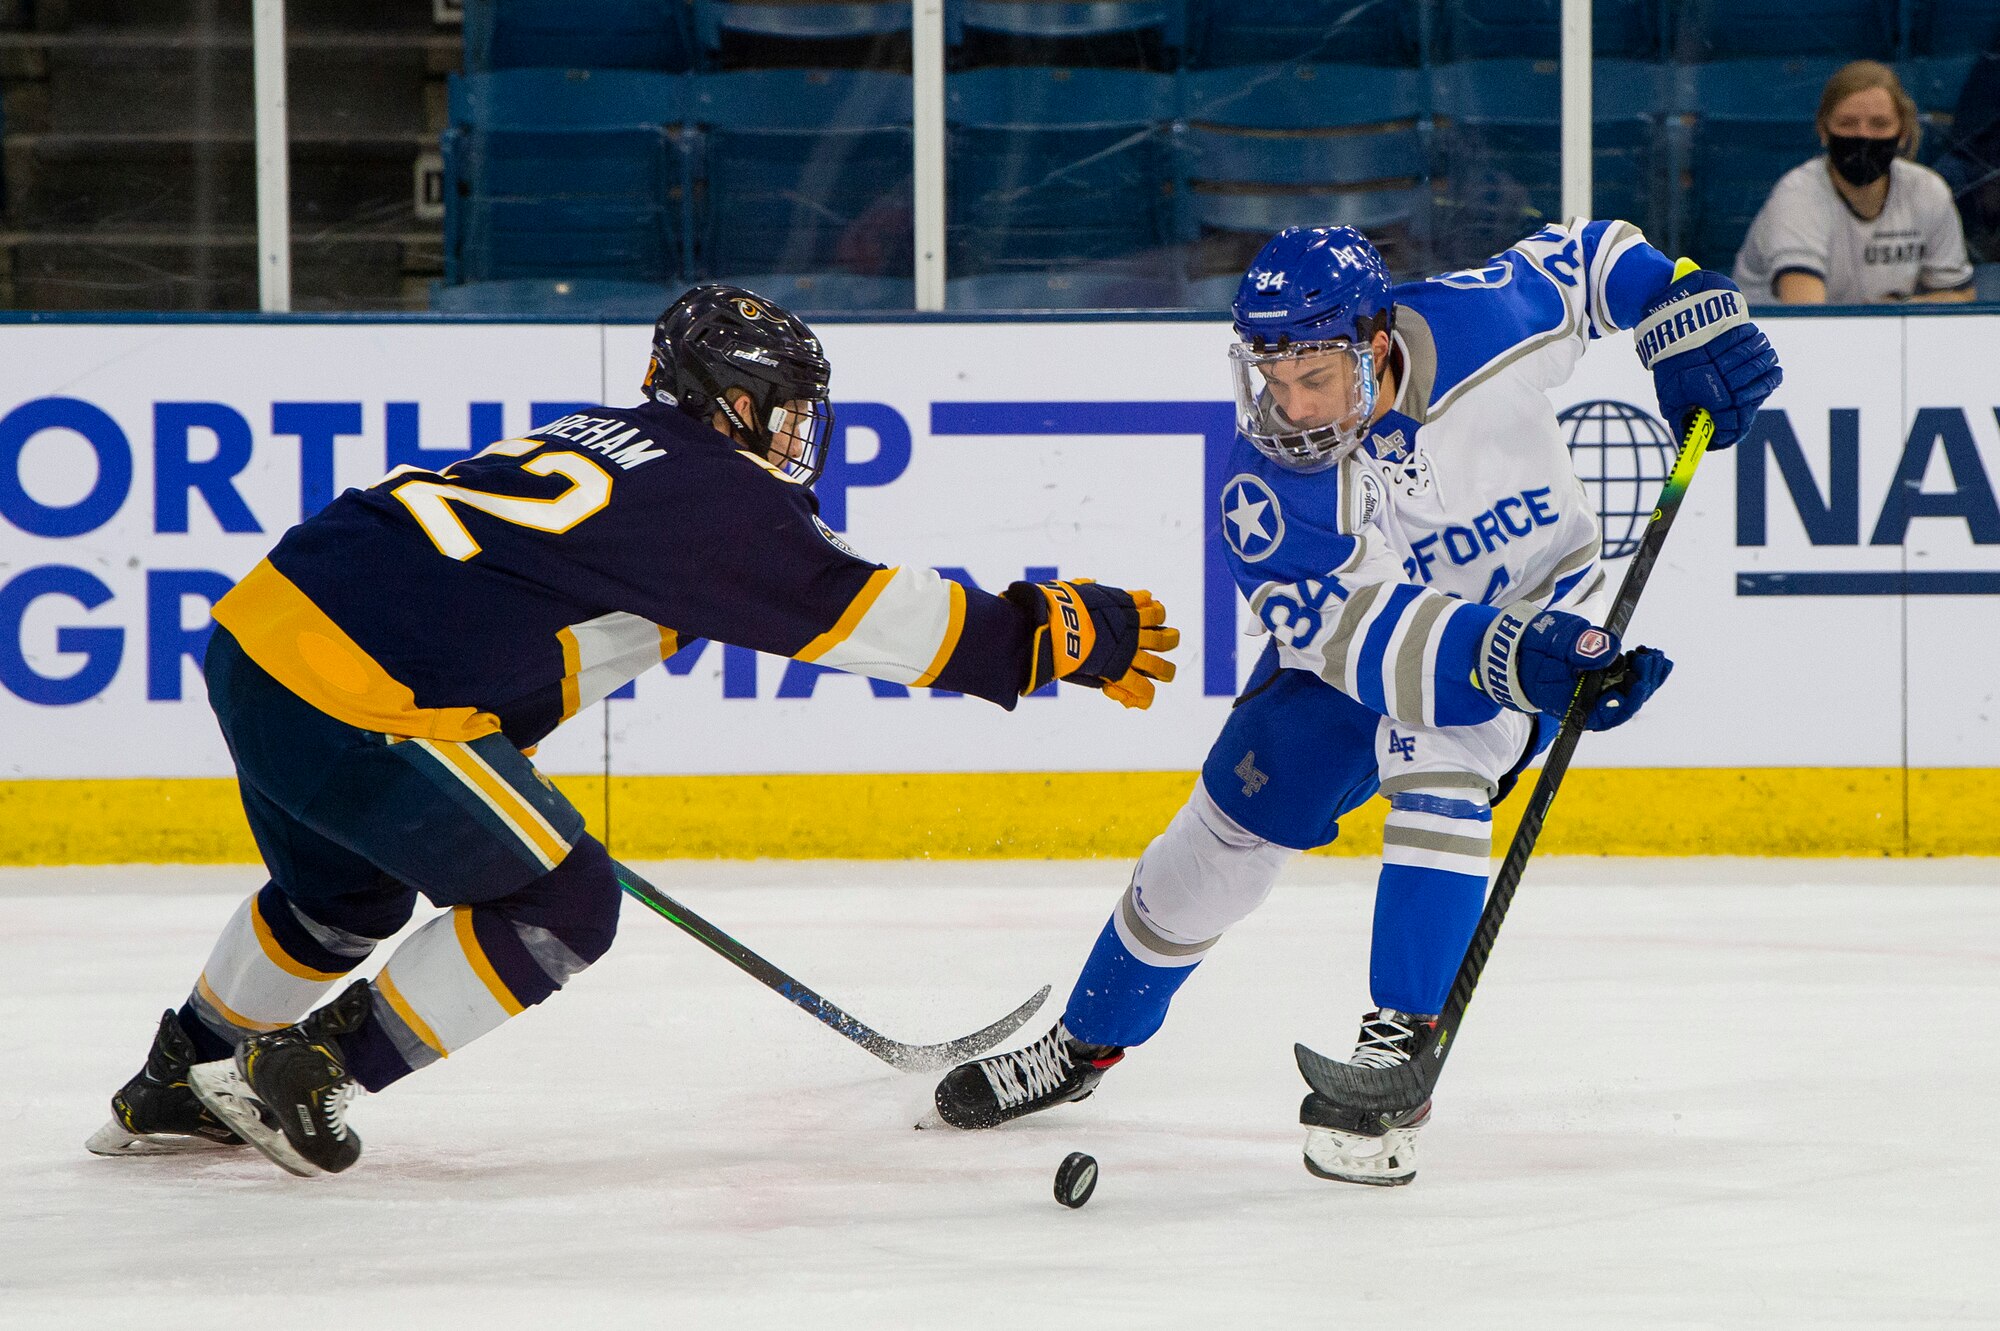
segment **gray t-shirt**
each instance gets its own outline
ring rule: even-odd
[[[1870,222],[1858,218],[1834,186],[1825,155],[1790,170],[1778,183],[1756,217],[1737,256],[1733,277],[1751,302],[1776,302],[1775,278],[1788,271],[1807,272],[1824,278],[1829,304],[1864,304],[1931,291],[1962,288],[1973,280],[1960,221],[1949,186],[1935,171],[1899,157],[1892,163],[1889,190],[1882,213]]]

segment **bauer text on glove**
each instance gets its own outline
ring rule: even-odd
[[[1658,689],[1672,671],[1672,661],[1655,648],[1639,647],[1621,655],[1617,636],[1579,616],[1562,611],[1544,610],[1525,602],[1504,608],[1488,629],[1479,655],[1479,684],[1492,699],[1514,710],[1564,716],[1583,674],[1597,669],[1606,672],[1603,687],[1584,723],[1586,730],[1608,730],[1631,718]]]
[[[1003,596],[1028,616],[1035,629],[1029,671],[1021,691],[1025,696],[1053,678],[1100,689],[1126,707],[1147,708],[1154,697],[1154,681],[1170,682],[1176,673],[1173,664],[1157,654],[1178,646],[1180,631],[1165,625],[1165,608],[1146,591],[1129,591],[1084,580],[1035,583],[1017,582],[1008,587]]]

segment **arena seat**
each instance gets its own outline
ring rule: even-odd
[[[1821,152],[1813,122],[1823,83],[1845,61],[1837,57],[1812,60],[1735,61],[1688,67],[1677,72],[1685,84],[1677,104],[1697,108],[1688,149],[1692,188],[1678,193],[1685,211],[1681,232],[1686,250],[1705,266],[1728,270],[1753,218],[1783,174]]]
[[[1366,66],[1264,65],[1191,73],[1184,78],[1185,125],[1181,134],[1182,236],[1198,244],[1197,267],[1237,271],[1264,238],[1288,225],[1353,225],[1371,233],[1395,269],[1421,265],[1409,251],[1427,232],[1429,190],[1429,83],[1421,71]]]
[[[800,314],[909,311],[914,309],[914,280],[900,276],[869,276],[837,272],[804,274],[772,273],[718,277],[713,280],[743,287]]]
[[[699,128],[694,142],[701,184],[695,230],[697,270],[704,273],[757,272],[812,273],[841,271],[899,276],[911,272],[912,226],[912,96],[909,76],[870,71],[787,69],[697,75],[691,115]]]
[[[1084,4],[1067,0],[946,0],[947,41],[960,68],[994,65],[1079,67],[1092,66],[1145,68],[1157,71],[1171,68],[1185,40],[1186,0],[1093,0]]]
[[[682,76],[626,70],[509,70],[453,78],[450,89],[450,127],[442,138],[445,167],[445,280],[450,283],[549,276],[662,281],[685,270],[685,166],[672,126],[682,119],[686,84]]]
[[[992,273],[947,280],[947,309],[954,311],[1005,310],[1156,309],[1175,308],[1179,303],[1179,286],[1172,278],[1155,275],[1083,270],[1067,272]]]
[[[1864,58],[1891,60],[1897,55],[1899,24],[1897,0],[1674,0],[1669,51],[1677,60],[1700,61],[1769,58],[1837,57],[1842,61]]]
[[[517,68],[625,68],[684,73],[693,67],[695,52],[683,5],[657,0],[464,0],[465,69],[472,73]]]
[[[1242,279],[1241,273],[1220,273],[1202,277],[1190,278],[1183,282],[1176,304],[1179,308],[1227,315]]]
[[[1560,54],[1561,0],[1444,0],[1438,9],[1438,58],[1445,62],[1515,58],[1556,59]],[[1664,40],[1664,17],[1661,0],[1594,0],[1592,7],[1592,48],[1598,58],[1649,60],[1659,58]]]
[[[1457,237],[1457,245],[1443,258],[1453,264],[1477,262],[1540,224],[1561,218],[1560,67],[1542,60],[1464,61],[1435,70],[1433,108],[1438,119],[1439,234]],[[1661,245],[1669,242],[1670,220],[1665,183],[1669,150],[1664,129],[1668,93],[1662,67],[1650,63],[1604,59],[1596,60],[1592,94],[1593,142],[1593,215],[1631,220]]]
[[[2000,47],[2000,0],[1915,0],[1910,27],[1910,51],[1916,55],[1953,56],[1974,56]]]
[[[693,0],[694,25],[699,47],[712,65],[725,69],[791,67],[881,67],[886,57],[898,68],[907,67],[912,5],[903,0],[791,0],[744,3],[739,0]]]
[[[947,79],[949,272],[965,275],[1034,269],[1071,270],[1114,260],[1142,266],[1172,239],[1170,138],[1173,109],[1172,78],[1133,70],[1024,68],[976,69]]]
[[[430,289],[430,310],[443,313],[540,318],[558,317],[652,322],[684,289],[679,283],[620,282],[595,279],[514,279],[451,285],[436,282]]]
[[[1192,0],[1188,26],[1188,64],[1195,69],[1270,64],[1279,59],[1305,64],[1320,63],[1416,67],[1422,62],[1422,6],[1402,0],[1289,0],[1283,4],[1247,3],[1243,0]]]

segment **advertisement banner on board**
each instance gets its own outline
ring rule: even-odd
[[[1262,645],[1225,569],[1215,503],[1231,429],[1220,322],[829,324],[838,426],[820,495],[824,520],[867,559],[930,566],[991,591],[1021,577],[1082,576],[1153,590],[1185,633],[1180,678],[1148,713],[1127,712],[1076,688],[1024,699],[1011,716],[980,701],[893,685],[697,642],[549,740],[538,757],[550,771],[650,774],[1194,769]],[[229,765],[204,701],[198,665],[213,603],[290,525],[400,463],[431,467],[594,402],[635,402],[648,346],[644,326],[150,323],[0,327],[0,778],[228,775]],[[1583,748],[1581,764],[1623,767],[2000,766],[1992,661],[2000,649],[2000,516],[1991,479],[2000,460],[2000,395],[1986,369],[2000,359],[2000,317],[1773,319],[1788,378],[1743,446],[1704,464],[1633,627],[1677,659],[1674,683],[1638,721]],[[1596,345],[1551,400],[1615,554],[1630,551],[1673,452],[1647,377],[1623,336]]]

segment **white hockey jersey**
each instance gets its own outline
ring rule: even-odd
[[[1377,712],[1414,726],[1466,726],[1492,719],[1501,709],[1476,683],[1478,645],[1502,606],[1580,609],[1603,587],[1598,517],[1574,474],[1547,391],[1567,381],[1589,340],[1634,326],[1647,304],[1671,283],[1673,264],[1627,222],[1579,220],[1543,228],[1482,267],[1394,287],[1394,341],[1402,363],[1393,408],[1374,424],[1362,447],[1332,470],[1302,475],[1267,459],[1239,435],[1220,501],[1222,530],[1238,584],[1278,644],[1281,665],[1310,671]]]

